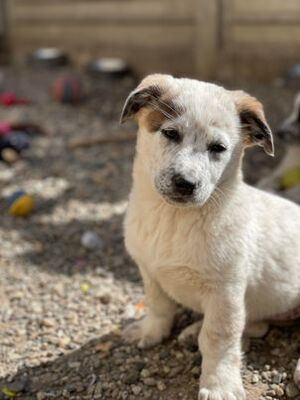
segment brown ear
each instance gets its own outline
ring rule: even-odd
[[[132,118],[144,107],[151,104],[152,102],[156,102],[161,96],[161,89],[157,86],[153,85],[145,88],[139,87],[132,92],[130,94],[126,100],[121,114],[120,122],[123,123],[127,121],[128,119]]]
[[[146,107],[153,111],[150,117],[151,120],[159,119],[159,113],[161,117],[163,114],[165,117],[174,115],[171,113],[175,111],[172,107],[171,102],[166,97],[170,87],[173,77],[169,75],[158,74],[154,74],[146,77],[135,90],[132,91],[126,100],[121,115],[120,122],[123,123],[129,119],[135,117],[139,117],[141,110]]]
[[[244,141],[246,146],[258,145],[261,146],[268,155],[274,156],[274,146],[272,132],[265,118],[262,104],[257,99],[242,91],[233,91],[232,93],[236,108],[240,118],[242,132],[244,135]]]

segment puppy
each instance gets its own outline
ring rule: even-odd
[[[277,133],[278,136],[287,147],[285,156],[279,165],[271,175],[261,180],[258,185],[261,188],[269,190],[280,190],[282,177],[288,172],[296,169],[300,170],[300,92],[295,98],[292,112],[288,118],[283,123]],[[290,189],[283,192],[282,195],[296,202],[300,203],[300,183],[299,183]]]
[[[244,148],[254,145],[262,146],[267,154],[273,155],[273,142],[271,130],[266,122],[262,106],[256,99],[241,91],[230,91],[213,84],[187,79],[176,79],[168,75],[150,75],[129,95],[123,110],[121,122],[133,117],[138,121],[139,127],[133,173],[133,182],[125,223],[125,241],[128,251],[137,263],[144,282],[148,313],[145,318],[132,324],[125,330],[124,335],[129,342],[136,341],[141,349],[159,343],[170,334],[177,303],[204,314],[204,318],[198,341],[203,360],[199,396],[199,400],[237,400],[246,399],[241,377],[241,339],[246,323],[252,332],[266,330],[262,322],[297,310],[300,305],[300,208],[296,204],[249,186],[243,182],[241,168]],[[294,376],[299,382],[299,367]]]

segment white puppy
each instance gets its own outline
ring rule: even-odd
[[[199,338],[199,346],[203,357],[199,396],[200,400],[236,400],[245,398],[240,369],[241,359],[241,339],[246,323],[253,330],[260,322],[297,309],[300,305],[300,208],[295,204],[247,185],[242,180],[241,163],[245,147],[258,144],[269,154],[273,154],[272,134],[266,122],[261,104],[256,99],[241,91],[229,91],[213,84],[187,79],[177,79],[167,75],[153,75],[146,78],[129,96],[125,104],[121,120],[135,117],[139,124],[136,154],[133,171],[133,183],[125,224],[125,240],[127,249],[138,265],[144,282],[148,312],[145,318],[129,326],[124,334],[128,341],[137,341],[139,348],[154,345],[170,334],[177,302],[205,315]]]

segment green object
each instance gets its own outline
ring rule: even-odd
[[[298,185],[300,185],[300,167],[297,167],[287,170],[281,178],[281,185],[283,189],[289,189],[294,187]]]
[[[10,398],[13,398],[17,396],[17,393],[16,393],[12,390],[7,387],[3,387],[2,389],[2,393],[6,396]]]
[[[88,294],[89,291],[91,286],[90,285],[89,283],[81,283],[80,286],[81,292],[84,294]]]

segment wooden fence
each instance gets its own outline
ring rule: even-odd
[[[94,57],[107,56],[116,56],[125,58],[140,75],[156,71],[207,78],[220,77],[249,77],[267,79],[274,77],[292,63],[300,61],[300,0],[109,0],[9,0],[10,10],[9,22],[12,51],[17,61],[23,60],[25,55],[37,47],[46,46],[58,46],[66,49],[77,63],[82,64]]]

